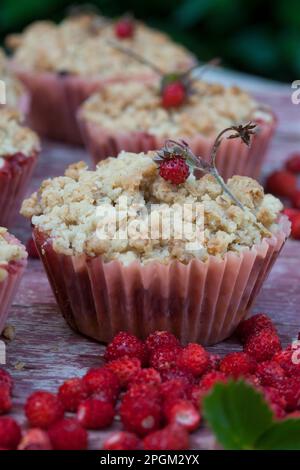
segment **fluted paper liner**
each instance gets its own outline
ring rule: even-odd
[[[12,165],[8,170],[0,171],[0,205],[1,209],[0,214],[0,226],[10,227],[13,222],[18,210],[20,209],[23,199],[36,164],[37,163],[38,153],[36,153],[31,156],[29,156],[22,162],[20,164],[14,163]],[[10,164],[8,158],[8,166]]]
[[[13,261],[8,263],[8,265],[0,265],[0,269],[1,268],[7,269],[8,274],[4,281],[0,282],[0,334],[1,334],[5,326],[8,317],[9,309],[14,298],[27,264],[27,260],[25,259],[23,260]],[[15,237],[8,234],[7,238],[13,243],[21,244]]]
[[[167,330],[173,333],[184,343],[195,341],[205,345],[214,344],[230,336],[249,311],[262,285],[290,232],[290,224],[286,217],[281,217],[279,231],[252,248],[240,254],[228,253],[222,261],[211,255],[206,263],[195,258],[186,265],[178,261],[173,261],[166,265],[156,262],[151,262],[144,266],[137,261],[125,267],[120,261],[103,262],[102,257],[69,256],[55,252],[50,239],[36,228],[34,230],[35,241],[61,312],[70,326],[85,335],[102,342],[109,342],[119,330],[130,331],[142,339],[155,330]]]
[[[234,175],[250,176],[256,179],[260,176],[261,170],[269,143],[276,127],[276,119],[274,115],[270,114],[272,118],[270,122],[259,123],[259,132],[253,136],[250,147],[246,146],[240,139],[223,139],[217,155],[217,167],[222,177],[226,180]],[[160,149],[164,144],[166,139],[144,132],[132,132],[108,131],[96,123],[84,118],[81,109],[78,114],[78,119],[85,144],[92,158],[95,165],[100,161],[110,156],[117,156],[121,150],[137,153]],[[191,138],[182,137],[189,145],[193,152],[209,161],[214,139],[198,134]]]

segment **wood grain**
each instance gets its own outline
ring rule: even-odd
[[[74,376],[81,376],[90,367],[100,365],[102,361],[103,346],[71,331],[59,313],[40,261],[30,259],[29,266],[11,310],[8,323],[15,327],[17,337],[11,342],[7,342],[7,367],[14,377],[16,384],[14,395],[14,416],[26,427],[22,409],[25,399],[33,390],[42,389],[53,391],[67,378]],[[299,286],[300,276],[300,242],[289,240],[266,282],[252,312],[263,311],[269,314],[274,320],[284,344],[297,337],[300,326],[300,290]],[[280,105],[280,115],[282,120],[277,134],[269,151],[264,173],[279,165],[291,151],[300,150],[300,137],[287,132],[291,111],[290,95],[286,93],[275,100],[272,94],[266,95],[267,102],[274,102],[275,108]],[[68,164],[80,160],[89,160],[84,149],[67,147],[59,144],[44,142],[42,154],[29,191],[36,189],[45,177],[60,175]],[[210,449],[215,447],[214,440],[209,431],[203,428],[192,436],[192,449]],[[30,235],[30,224],[19,217],[12,231],[25,242]],[[241,348],[235,339],[231,338],[225,342],[209,349],[222,354]],[[90,433],[90,448],[100,449],[103,440],[112,430]],[[118,419],[113,427],[119,427]],[[295,118],[295,107],[292,114]]]

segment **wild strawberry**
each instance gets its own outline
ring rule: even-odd
[[[150,400],[146,397],[137,398],[128,396],[122,400],[120,411],[120,416],[125,430],[136,433],[140,436],[144,436],[154,431],[160,427],[162,416],[162,412],[161,407],[156,400]]]
[[[298,348],[293,349],[290,345],[285,349],[280,351],[274,355],[273,360],[280,365],[282,369],[284,369],[286,375],[290,377],[300,377],[300,362],[298,362],[299,356],[299,352]],[[294,359],[294,353],[297,360]]]
[[[276,388],[272,387],[264,387],[262,390],[265,399],[268,403],[276,418],[281,419],[285,416],[285,410],[287,403],[284,397]]]
[[[252,374],[248,374],[243,377],[243,379],[244,381],[248,383],[248,384],[253,386],[257,388],[258,388],[262,385],[261,384],[260,378],[256,375]]]
[[[164,85],[162,91],[162,106],[167,109],[171,108],[175,108],[179,107],[185,102],[187,94],[184,84],[179,80],[175,81],[172,81]]]
[[[194,384],[196,380],[195,378],[190,371],[181,369],[177,366],[174,366],[169,369],[165,369],[160,372],[161,378],[163,382],[168,381],[175,379],[179,379],[186,387],[190,386]]]
[[[159,388],[162,399],[164,402],[169,401],[173,401],[186,398],[189,390],[189,385],[188,385],[181,380],[181,379],[176,378],[163,382],[160,386],[160,388]]]
[[[139,438],[135,434],[123,431],[117,431],[112,434],[104,441],[103,446],[103,450],[137,450],[142,448],[142,444]]]
[[[298,209],[299,211],[300,207],[300,190],[297,190],[292,194],[291,198],[291,202],[294,208]]]
[[[300,407],[300,378],[287,377],[281,380],[276,388],[285,399],[286,401],[286,411],[293,411]]]
[[[178,349],[169,347],[162,347],[153,352],[153,353],[150,358],[150,366],[157,370],[161,373],[162,371],[170,369],[176,366],[177,359],[178,353]]]
[[[10,394],[10,389],[8,385],[3,383],[2,385],[0,382],[0,415],[3,414],[4,414],[10,411],[12,407],[11,395]]]
[[[20,427],[17,422],[13,419],[9,417],[0,417],[0,447],[7,449],[14,450],[16,449],[21,439],[21,431]]]
[[[67,380],[59,387],[58,396],[63,406],[66,411],[74,412],[77,410],[79,403],[86,399],[88,397],[88,393],[84,381],[80,378],[72,378]]]
[[[261,313],[253,316],[241,322],[237,328],[236,333],[240,341],[244,344],[249,338],[249,337],[254,335],[263,329],[268,328],[271,330],[276,331],[274,326],[271,320],[267,315]]]
[[[215,354],[209,353],[209,364],[207,370],[208,371],[218,370],[220,365],[221,360],[221,356],[217,354]]]
[[[160,391],[160,387],[156,385],[158,384],[142,383],[138,383],[140,384],[132,384],[125,394],[123,396],[123,401],[129,399],[133,399],[138,400],[142,398],[146,398],[150,401],[157,401],[159,404],[161,400]]]
[[[62,419],[51,426],[48,432],[54,450],[85,450],[87,447],[87,431],[79,424],[77,420],[73,419]]]
[[[209,355],[205,349],[201,345],[194,343],[190,343],[178,354],[177,364],[180,368],[184,369],[192,373],[196,377],[200,376],[206,371],[209,366]]]
[[[282,367],[278,363],[273,360],[269,361],[265,361],[260,363],[257,367],[256,374],[259,378],[262,385],[267,386],[272,386],[276,387],[279,383],[285,376],[285,373]]]
[[[161,377],[158,371],[157,371],[153,368],[147,368],[139,371],[135,377],[134,376],[131,382],[130,381],[130,386],[138,384],[144,384],[159,385],[161,382]]]
[[[37,428],[27,430],[21,440],[20,444],[18,446],[18,450],[52,450],[51,442],[47,432]]]
[[[274,172],[267,178],[266,185],[266,191],[267,191],[277,196],[287,197],[289,198],[295,190],[297,185],[297,180],[296,176],[292,173],[288,171],[284,170],[279,170]]]
[[[100,367],[98,368],[92,368],[88,370],[88,371],[82,379],[85,387],[90,395],[95,394],[101,393],[106,400],[114,402],[117,400],[120,390],[120,383],[118,377],[110,370],[106,367]]]
[[[36,247],[34,240],[31,238],[29,238],[26,244],[26,249],[29,257],[33,259],[39,259],[39,254]]]
[[[133,20],[128,17],[124,17],[120,19],[115,23],[115,34],[118,39],[128,39],[133,37],[135,29],[135,25]]]
[[[113,407],[111,403],[101,401],[91,398],[89,398],[78,405],[77,416],[78,421],[84,428],[91,429],[100,429],[105,428],[111,425],[113,421],[115,413]]]
[[[201,384],[195,384],[190,390],[188,396],[188,400],[195,406],[197,410],[200,409],[201,409],[203,397],[207,394],[207,391],[206,390],[202,388]]]
[[[145,342],[146,347],[150,354],[163,347],[167,347],[171,348],[178,349],[181,347],[179,342],[177,338],[171,333],[166,331],[154,331],[156,332],[150,334],[147,338]]]
[[[297,214],[296,216],[292,218],[291,223],[291,236],[296,240],[300,240],[300,214]]]
[[[146,348],[143,342],[141,341],[135,336],[127,332],[119,332],[114,338],[111,343],[107,346],[104,357],[107,362],[126,356],[130,358],[135,357],[139,359],[143,365],[146,361]]]
[[[3,384],[5,384],[9,386],[10,392],[11,393],[13,389],[13,380],[11,376],[8,372],[1,368],[0,369],[0,385]]]
[[[287,171],[294,173],[300,173],[300,155],[299,153],[295,153],[291,155],[290,155],[285,165]]]
[[[176,185],[181,184],[185,182],[189,175],[189,168],[183,157],[177,156],[173,156],[172,158],[166,159],[160,163],[159,170],[159,175],[164,179]]]
[[[141,364],[140,360],[134,357],[133,358],[129,358],[125,356],[125,357],[120,358],[112,361],[107,364],[106,367],[117,376],[122,387],[126,387],[141,370]]]
[[[189,447],[189,436],[187,431],[181,426],[177,424],[170,424],[162,429],[158,431],[152,433],[145,437],[143,441],[143,446],[144,450],[187,450]]]
[[[255,371],[256,365],[256,361],[252,357],[247,354],[243,352],[234,352],[228,354],[221,360],[220,367],[220,371],[224,373],[226,376],[230,376],[234,378],[239,378],[237,377],[248,375],[246,374],[251,374]]]
[[[260,331],[254,335],[250,337],[244,346],[244,351],[251,356],[258,362],[266,361],[272,359],[275,353],[281,350],[281,345],[280,340],[277,334],[273,331],[267,328]]]
[[[196,430],[200,425],[201,417],[199,413],[195,407],[192,403],[186,400],[181,399],[173,402],[167,402],[164,408],[164,412],[168,423],[176,423],[180,425],[185,428],[188,432],[192,432]]]
[[[283,208],[282,214],[286,215],[289,219],[291,221],[292,221],[294,217],[299,215],[300,214],[300,210],[293,208],[285,208],[284,210]]]
[[[27,418],[29,422],[32,427],[38,427],[44,429],[49,428],[53,424],[63,418],[64,412],[63,406],[57,396],[49,392],[43,391],[38,391],[30,395],[25,405],[25,413]]]
[[[202,389],[207,392],[208,391],[217,383],[220,382],[226,382],[227,380],[227,375],[220,371],[213,371],[205,374],[201,379],[199,384]]]

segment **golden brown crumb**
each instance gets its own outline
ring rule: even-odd
[[[0,47],[0,74],[1,80],[5,81],[6,105],[12,107],[19,107],[21,100],[24,95],[25,91],[23,84],[11,73],[8,67],[7,60],[4,51]]]
[[[22,245],[15,242],[15,240],[12,240],[9,235],[6,228],[0,227],[0,282],[7,278],[7,271],[4,267],[11,261],[15,261],[23,259],[27,257],[26,251]]]

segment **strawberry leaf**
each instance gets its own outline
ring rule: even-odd
[[[204,400],[204,415],[219,442],[226,449],[238,450],[255,449],[257,440],[273,426],[273,416],[269,407],[261,394],[249,385],[242,381],[235,382],[231,381],[224,384],[216,384],[212,391]]]
[[[275,422],[258,440],[256,444],[256,449],[263,450],[300,450],[300,419],[287,419],[280,422]]]

